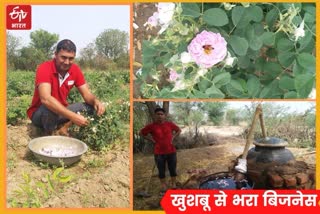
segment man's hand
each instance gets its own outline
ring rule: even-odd
[[[105,111],[105,107],[100,101],[96,99],[94,103],[94,108],[98,116],[102,115]]]
[[[76,115],[72,118],[71,119],[71,120],[75,125],[80,126],[87,126],[89,123],[89,121],[83,116],[79,114],[74,114]]]

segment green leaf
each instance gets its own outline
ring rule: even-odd
[[[248,56],[240,56],[238,59],[237,64],[239,67],[244,69],[249,67],[250,63],[250,60]]]
[[[227,24],[228,24],[229,21],[227,15],[225,11],[219,8],[211,8],[213,9],[206,10],[204,13],[203,17],[204,23],[205,21],[208,25],[215,26],[223,26]]]
[[[197,90],[193,90],[191,96],[190,94],[190,98],[209,98],[209,96],[202,92]]]
[[[182,8],[182,15],[187,16],[189,16],[195,18],[199,17],[201,15],[199,6],[195,3],[183,3],[181,4]]]
[[[53,179],[56,180],[64,169],[63,167],[60,167],[56,169],[53,173]]]
[[[243,16],[244,16],[245,12],[245,8],[241,6],[237,6],[233,8],[232,11],[232,21],[235,27],[236,25],[237,27],[237,25],[240,21]]]
[[[305,32],[305,35],[302,40],[301,38],[298,42],[300,46],[298,50],[300,51],[298,52],[301,52],[305,50],[303,49],[308,48],[309,45],[311,45],[312,49],[315,47],[313,43],[314,43],[314,40],[311,38],[313,37],[312,32],[311,34],[309,31]],[[307,51],[305,51],[305,52],[309,52]]]
[[[310,5],[312,4],[303,4],[303,10],[307,12],[308,13],[312,14],[314,17],[316,15],[316,11],[315,4]]]
[[[307,98],[310,93],[312,90],[314,83],[315,78],[314,75],[308,74],[303,74],[295,77],[295,87],[299,98]]]
[[[296,62],[296,61],[295,59],[293,66],[293,72],[294,76],[296,76],[307,73],[306,70],[307,69],[305,69]]]
[[[282,38],[278,40],[277,45],[277,49],[280,51],[288,51],[293,49],[294,48],[294,44],[293,41],[290,40],[286,38]]]
[[[261,86],[259,79],[255,76],[251,76],[247,82],[247,86],[249,95],[253,98],[257,97],[258,93],[259,94]]]
[[[273,62],[266,62],[263,69],[265,74],[266,75],[272,78],[276,78],[282,71],[283,70],[281,66],[277,63]]]
[[[290,99],[297,98],[297,93],[293,91],[292,91],[285,93],[284,96],[285,99]]]
[[[282,3],[283,7],[288,10],[289,9],[293,7],[294,6],[296,8],[300,8],[301,10],[302,6],[301,3]]]
[[[251,19],[250,15],[247,9],[241,6],[237,6],[232,9],[232,21],[235,27],[236,26],[238,28],[242,28],[246,27],[249,23]]]
[[[225,96],[218,88],[213,85],[205,91],[205,94],[209,95],[210,98],[224,98]]]
[[[198,84],[199,90],[203,92],[212,85],[212,82],[211,82],[206,79],[202,79]]]
[[[309,13],[305,13],[304,17],[304,21],[308,23],[314,23],[315,21],[315,15]]]
[[[143,40],[142,45],[142,53],[144,57],[148,57],[157,55],[158,52],[154,45],[151,45],[153,44],[149,41],[145,40]]]
[[[264,27],[262,23],[254,23],[253,25],[255,33],[257,36],[261,36],[264,32]]]
[[[315,69],[315,57],[312,55],[308,53],[302,53],[297,56],[297,61],[299,64],[300,65],[304,68],[311,69],[309,68],[314,69]]]
[[[221,88],[220,87],[229,83],[231,79],[231,77],[230,73],[224,72],[226,73],[222,73],[214,77],[214,79],[212,81],[215,85],[217,88]]]
[[[263,44],[270,46],[274,45],[275,41],[275,34],[272,32],[265,32],[261,35],[261,39],[263,42]]]
[[[230,97],[239,98],[244,96],[244,89],[242,87],[241,83],[239,81],[235,80],[230,80],[232,81],[228,84],[226,86],[227,91],[230,96]]]
[[[295,88],[295,83],[293,78],[287,76],[283,76],[283,78],[282,76],[279,82],[279,88],[283,89],[284,90],[294,90]]]
[[[245,39],[238,36],[232,35],[231,35],[228,41],[228,42],[231,46],[234,51],[237,55],[242,56],[246,55],[248,48],[248,43]]]
[[[250,15],[252,21],[253,20],[255,22],[261,22],[263,18],[263,9],[262,11],[261,7],[254,5],[252,7],[251,5],[248,9],[247,13]]]
[[[292,52],[283,52],[278,54],[278,59],[280,64],[285,67],[289,67],[294,62],[296,54]]]
[[[256,36],[252,38],[249,42],[249,47],[253,50],[258,50],[262,47],[263,43],[260,37],[259,37]]]
[[[273,81],[269,84],[264,87],[261,91],[260,95],[258,96],[261,98],[273,98],[277,96],[277,94],[276,94],[279,88],[278,85],[278,80],[275,80]]]
[[[278,19],[279,14],[277,9],[275,8],[274,8],[268,12],[267,13],[265,19],[266,22],[270,30],[274,30],[273,29],[275,23]]]
[[[45,176],[47,177],[48,184],[48,188],[50,191],[54,191],[54,186],[50,177],[50,175]]]
[[[70,175],[66,176],[60,176],[59,178],[59,182],[64,183],[65,183],[69,182],[72,178],[72,176]]]

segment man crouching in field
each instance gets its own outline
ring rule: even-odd
[[[59,125],[63,125],[61,129],[57,131],[57,134],[68,135],[67,128],[73,123],[79,126],[85,126],[89,124],[89,121],[83,116],[76,112],[86,112],[93,115],[94,109],[99,116],[103,114],[105,110],[104,106],[90,91],[81,70],[74,62],[76,53],[76,45],[70,40],[65,39],[58,43],[53,60],[44,62],[38,66],[35,81],[35,88],[31,106],[27,109],[27,114],[34,125],[44,129],[44,135],[52,135]],[[81,95],[86,103],[77,103],[69,105],[67,99],[69,93],[73,86],[76,86]]]

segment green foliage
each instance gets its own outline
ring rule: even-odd
[[[7,113],[7,124],[15,125],[27,118],[26,111],[29,106],[30,105],[34,89],[34,80],[35,74],[34,72],[18,71],[9,71],[7,74],[7,109],[6,107]]]
[[[7,74],[7,98],[10,99],[14,97],[18,97],[24,95],[32,95],[34,91],[34,84],[35,72],[23,71],[19,70],[17,71],[8,71]]]
[[[15,58],[14,61],[15,69],[26,70],[36,71],[37,66],[44,61],[48,60],[48,59],[45,54],[40,50],[33,47],[24,47],[18,52],[20,52],[19,57]]]
[[[228,124],[233,125],[239,125],[240,119],[239,112],[236,110],[232,109],[228,109],[226,112],[226,119]]]
[[[83,141],[91,148],[95,150],[101,150],[111,144],[120,139],[128,142],[129,134],[128,136],[129,130],[128,122],[129,120],[129,105],[130,107],[128,100],[120,103],[107,102],[106,109],[106,113],[100,116],[94,115],[93,116],[87,115],[88,120],[89,119],[90,123],[88,126],[82,127],[77,131],[77,137]]]
[[[30,33],[31,45],[34,49],[43,53],[46,58],[50,58],[52,55],[54,50],[54,46],[53,45],[58,42],[59,38],[59,36],[58,34],[50,33],[45,30],[41,29],[40,29]]]
[[[8,100],[9,105],[7,105],[7,123],[12,125],[16,125],[26,119],[27,119],[27,116],[26,111],[30,105],[30,102],[32,98],[32,95],[21,95],[23,96],[13,98],[13,99]]]
[[[17,56],[18,48],[20,45],[21,41],[20,41],[21,39],[12,35],[8,30],[6,33],[6,44],[7,62],[7,68],[9,69],[13,69],[14,67],[14,62],[13,58]]]
[[[306,147],[315,148],[315,106],[313,102],[310,102],[310,107],[304,112],[294,112],[290,111],[290,107],[282,105],[281,103],[273,102],[262,103],[263,114],[266,131],[268,136],[276,137],[284,139],[289,143],[289,146],[298,147]],[[246,106],[244,110],[239,112],[239,115],[244,116],[240,119],[245,121],[249,124],[251,124],[255,109],[258,103],[252,103],[250,106]],[[262,138],[261,128],[258,120],[255,132],[255,138]],[[299,102],[295,102],[295,105],[300,105]]]
[[[102,115],[100,117],[96,115],[86,115],[91,122],[88,126],[79,128],[74,126],[74,131],[77,137],[83,141],[94,150],[100,150],[120,139],[127,142],[129,138],[129,117],[130,113],[129,108],[130,108],[129,95],[129,73],[126,69],[121,71],[105,72],[85,72],[85,77],[88,81],[92,93],[104,103],[107,111]],[[70,103],[81,102],[82,100],[80,95],[75,88],[73,89],[69,96],[68,100]]]
[[[249,3],[245,5],[241,3],[228,3],[230,7],[225,3],[177,3],[172,17],[167,28],[156,36],[142,42],[142,68],[136,74],[136,83],[139,87],[142,97],[149,98],[282,98],[307,98],[315,85],[315,3]],[[188,51],[188,46],[194,37],[204,30],[220,34],[227,42],[227,47],[229,55],[217,64],[205,70],[194,62],[182,62],[182,53]],[[169,79],[169,73],[174,71],[179,75],[178,80]],[[235,60],[231,65],[226,62],[231,59]]]
[[[23,183],[19,185],[19,188],[15,192],[14,197],[9,199],[9,202],[12,208],[39,208],[43,206],[43,203],[47,201],[53,195],[58,191],[62,189],[65,185],[67,183],[71,181],[72,177],[71,175],[64,175],[64,167],[61,167],[54,170],[51,174],[47,174],[45,178],[44,178],[39,181],[33,181],[30,176],[30,174],[22,173]]]
[[[130,113],[129,90],[129,81],[130,79],[128,70],[118,70],[114,71],[84,72],[85,77],[90,87],[91,92],[100,100],[105,104],[106,110],[105,114],[100,117],[94,116],[89,126],[83,127],[79,130],[74,127],[78,138],[88,144],[91,148],[100,150],[120,139],[127,142],[129,138],[129,117]],[[8,71],[7,88],[7,123],[14,125],[27,118],[26,111],[31,103],[34,87],[34,72],[18,71]],[[75,87],[70,93],[68,103],[83,102],[82,97]]]
[[[224,117],[226,106],[227,108],[227,103],[223,102],[213,102],[209,103],[204,103],[204,108],[208,113],[209,120],[215,125],[220,125],[223,120],[223,115]]]
[[[128,49],[128,41],[129,37],[127,32],[118,30],[119,29],[108,29],[101,33],[100,33],[98,37],[96,38],[95,43],[99,53],[103,53],[106,57],[113,59],[117,58],[121,56],[121,54],[126,53]]]
[[[76,59],[77,63],[85,70],[110,70],[129,69],[129,64],[128,33],[121,31],[112,29],[108,29],[103,32],[92,42],[82,49],[77,51],[80,55],[80,57]],[[26,46],[20,47],[21,43],[21,38],[13,36],[10,32],[7,32],[7,68],[11,70],[30,70],[35,71],[37,66],[44,61],[49,60],[52,58],[54,52],[55,46],[59,39],[59,35],[57,34],[48,32],[42,29],[30,33],[31,42]],[[96,42],[97,46],[94,46]]]

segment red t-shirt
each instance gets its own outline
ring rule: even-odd
[[[154,150],[154,154],[168,154],[176,152],[176,150],[173,144],[172,143],[172,132],[175,131],[179,131],[180,129],[178,126],[171,122],[167,121],[166,121],[162,123],[157,123],[155,122],[148,125],[142,129],[141,130],[141,134],[146,135],[151,134],[156,143],[155,142]]]
[[[83,74],[80,68],[76,64],[72,64],[68,72],[70,76],[68,76],[60,87],[59,83],[59,76],[55,66],[55,59],[42,63],[38,68],[36,73],[35,84],[35,88],[31,106],[27,109],[27,114],[30,119],[32,118],[32,114],[40,107],[41,103],[39,95],[38,87],[40,83],[51,83],[51,95],[59,101],[63,106],[68,106],[67,97],[69,93],[73,86],[79,87],[85,83],[85,79]]]

